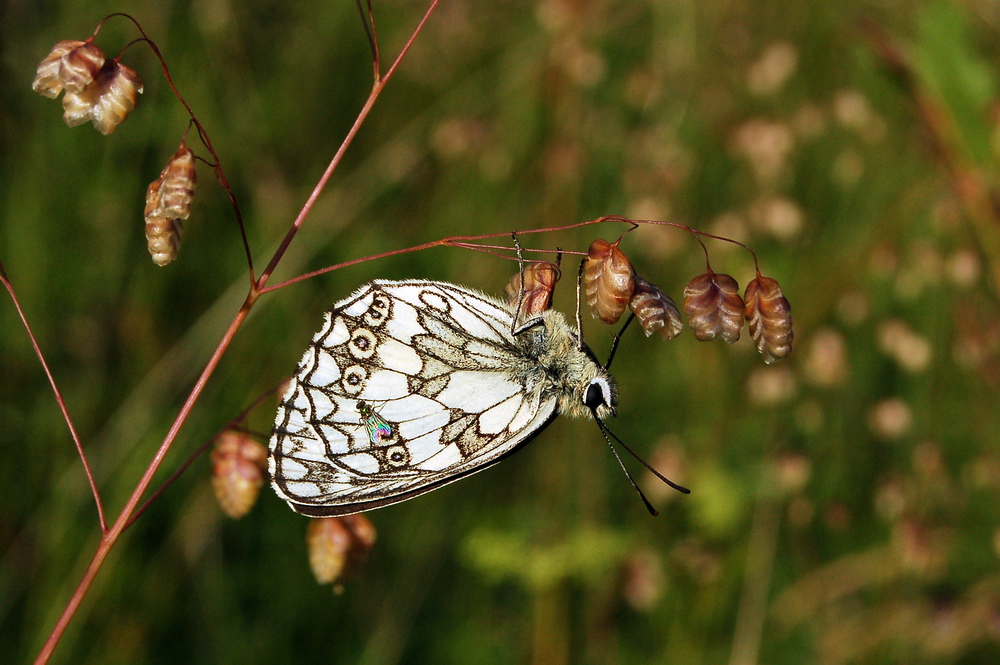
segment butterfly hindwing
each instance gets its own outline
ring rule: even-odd
[[[310,515],[340,515],[394,503],[443,485],[493,464],[529,440],[556,415],[556,398],[543,394],[530,370],[536,365],[511,333],[513,313],[499,301],[452,284],[412,280],[371,282],[334,306],[302,359],[282,401],[271,442],[270,472],[277,492],[299,512]],[[374,412],[392,434],[383,439],[369,434]]]

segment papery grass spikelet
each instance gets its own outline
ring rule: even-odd
[[[338,580],[346,569],[352,538],[351,533],[338,516],[309,520],[306,538],[310,566],[315,578],[319,584],[328,584]]]
[[[68,126],[73,127],[91,121],[95,128],[104,135],[110,135],[127,117],[130,112],[135,108],[139,94],[143,91],[142,81],[135,71],[117,61],[107,61],[94,80],[86,87],[78,92],[70,92],[68,88],[63,98],[64,120]]]
[[[680,313],[675,302],[658,287],[639,276],[635,276],[635,287],[628,306],[634,312],[647,337],[655,332],[666,342],[682,333],[683,327]]]
[[[728,275],[709,271],[692,279],[685,287],[684,310],[688,317],[688,325],[700,341],[709,341],[720,337],[732,345],[739,339],[744,317],[744,304],[738,292],[739,286],[735,279]]]
[[[376,536],[375,527],[362,513],[347,516],[318,518],[310,520],[306,536],[310,567],[318,583],[323,584],[336,583],[355,569],[362,562],[374,544]]]
[[[189,216],[197,180],[193,153],[183,142],[178,150],[168,161],[159,178],[151,183],[147,189],[146,202],[144,213],[148,248],[155,264],[165,266],[176,258],[179,250],[183,228],[182,221]]]
[[[167,265],[177,258],[179,251],[183,229],[182,220],[165,217],[147,217],[145,221],[145,233],[147,240],[147,247],[154,263],[162,267]]]
[[[38,65],[32,87],[34,91],[48,98],[55,99],[64,89],[64,83],[59,75],[61,67],[62,57],[71,50],[86,43],[78,40],[65,40],[57,43],[50,52]]]
[[[217,440],[211,456],[212,466],[212,483],[216,498],[223,512],[233,519],[239,519],[249,512],[255,503],[264,480],[264,469],[266,468],[267,450],[247,434],[234,430],[226,430]]]
[[[179,148],[169,160],[162,171],[158,180],[161,184],[157,195],[155,207],[151,214],[158,216],[164,216],[182,219],[187,219],[190,214],[190,209],[197,183],[197,173],[195,168],[193,151],[182,142]],[[147,207],[149,203],[149,198],[147,194]]]
[[[618,241],[610,243],[602,239],[597,239],[591,244],[582,266],[582,283],[587,302],[593,316],[609,324],[616,323],[627,308],[635,285],[633,268],[630,262],[618,246]]]
[[[766,364],[772,364],[786,357],[791,353],[793,338],[792,321],[790,304],[784,296],[776,280],[762,276],[758,272],[756,278],[747,285],[744,296],[745,304],[744,314],[751,335]]]
[[[559,268],[555,264],[545,261],[525,263],[523,267],[523,290],[522,286],[522,276],[520,272],[512,277],[504,289],[509,304],[515,308],[520,301],[520,315],[526,317],[537,315],[550,308],[552,295],[555,286],[561,275]]]
[[[377,533],[375,528],[371,521],[362,513],[357,513],[342,517],[354,536],[356,557],[365,554],[372,549],[377,539]]]
[[[84,43],[66,52],[60,60],[59,77],[67,93],[80,93],[94,83],[105,64],[105,56],[102,50],[93,43]]]
[[[38,66],[32,86],[35,91],[44,96],[54,99],[65,89],[68,93],[79,93],[92,84],[105,63],[105,55],[94,43],[74,40],[67,40],[58,42]]]

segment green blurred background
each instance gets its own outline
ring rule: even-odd
[[[1000,4],[983,0],[916,2],[486,2],[443,2],[384,94],[280,269],[279,281],[333,263],[444,237],[573,223],[611,213],[676,221],[749,243],[793,303],[797,349],[787,362],[765,367],[750,344],[698,343],[689,330],[669,344],[630,330],[615,361],[622,403],[614,430],[669,476],[694,490],[681,497],[630,465],[662,516],[648,516],[591,422],[559,421],[522,452],[487,472],[412,501],[370,513],[380,538],[367,563],[338,596],[312,580],[304,540],[306,522],[266,490],[252,513],[237,523],[223,517],[214,502],[205,455],[121,539],[56,652],[57,663],[295,662],[392,663],[1000,663],[1000,482],[998,216],[992,201],[1000,148]],[[258,268],[265,263],[362,105],[371,84],[370,55],[357,10],[350,2],[8,2],[0,8],[0,256],[63,390],[113,517],[128,496],[246,291],[245,260],[228,200],[205,166],[178,262],[157,269],[146,252],[142,218],[145,188],[176,148],[187,120],[141,43],[123,58],[146,82],[138,110],[112,137],[62,124],[60,105],[30,91],[35,67],[58,39],[84,39],[107,11],[130,11],[163,50],[177,84],[208,129],[240,201]],[[86,567],[98,539],[96,515],[74,448],[8,297],[2,296],[0,328],[0,661],[21,663],[35,655]],[[428,277],[500,293],[515,264],[456,249],[437,249],[327,274],[265,297],[236,339],[164,465],[160,481],[236,413],[291,372],[327,307],[371,278]],[[673,228],[643,228],[622,244],[640,273],[677,297],[705,263],[693,238]],[[380,2],[375,6],[383,57],[391,61],[424,9],[420,3]],[[612,225],[525,239],[526,245],[578,249],[620,230]],[[711,242],[713,267],[746,283],[754,274],[748,254]],[[114,19],[96,41],[111,56],[137,34],[124,20]],[[600,356],[608,352],[611,332],[588,322],[587,335]],[[270,400],[248,422],[266,437],[275,409]],[[557,308],[572,311],[570,279],[558,289]]]

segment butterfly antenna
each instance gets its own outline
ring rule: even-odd
[[[611,431],[602,421],[598,420],[599,425],[606,438],[610,436],[647,469],[663,482],[674,489],[685,494],[690,494],[691,490],[676,483],[675,483],[664,476],[647,462]]]
[[[525,295],[524,278],[524,264],[522,248],[517,237],[517,230],[511,232],[513,243],[515,247],[519,266],[519,287],[518,300],[512,324],[511,333],[514,334],[517,328],[517,324],[524,302]]]
[[[637,484],[623,462],[611,440],[608,436],[610,432],[604,423],[598,419],[596,413],[593,413],[595,420],[598,424],[601,431],[612,452],[629,481],[640,497],[649,512],[653,516],[658,516],[658,512],[652,505]],[[617,440],[617,437],[613,437]]]
[[[578,272],[576,288],[576,318],[578,345],[578,349],[582,351],[584,347],[582,328],[581,303],[582,276],[586,259],[581,260],[580,267]]]
[[[614,337],[610,353],[607,361],[604,367],[606,370],[609,369],[618,347],[619,342],[625,331],[635,318],[634,312],[632,312],[624,325]]]

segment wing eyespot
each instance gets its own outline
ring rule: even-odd
[[[363,328],[359,328],[354,331],[348,344],[348,349],[353,357],[361,360],[370,358],[374,355],[377,344],[377,339],[371,331]]]
[[[362,367],[358,365],[354,365],[345,369],[341,383],[342,388],[347,395],[357,395],[364,389],[368,376],[367,371]]]
[[[385,458],[389,466],[396,468],[403,468],[409,465],[410,461],[410,454],[406,447],[402,445],[395,445],[387,448],[385,452]]]

